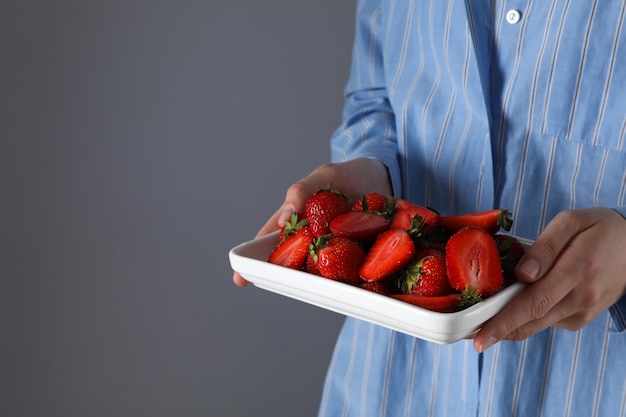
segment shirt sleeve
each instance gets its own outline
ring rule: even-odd
[[[356,26],[350,73],[344,92],[345,99],[341,126],[335,131],[331,138],[331,161],[338,162],[360,158],[376,158],[387,166],[395,196],[399,196],[402,190],[400,170],[398,159],[397,140],[395,118],[386,87],[383,59],[383,50],[384,38],[381,28],[381,16],[378,1],[367,0],[359,3],[356,19]]]

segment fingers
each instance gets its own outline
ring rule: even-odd
[[[240,287],[244,287],[248,285],[250,283],[242,277],[239,273],[235,271],[233,275],[233,281],[235,284],[236,285]]]
[[[557,289],[546,291],[547,286],[543,281],[529,287],[527,291],[522,294],[490,321],[484,325],[476,338],[474,345],[476,350],[481,352],[500,340],[506,340],[521,341],[551,326],[573,331],[579,330],[601,313],[605,308],[601,302],[603,294],[594,290],[589,286],[580,285],[567,292],[567,286],[561,290]],[[563,291],[567,293],[564,297],[560,298]]]
[[[307,199],[322,187],[317,186],[317,183],[324,180],[319,175],[315,175],[315,171],[311,175],[291,185],[287,190],[284,202],[281,206],[267,221],[259,231],[256,236],[257,238],[263,236],[276,230],[283,226],[289,219],[292,213],[303,213],[305,210],[305,204]]]
[[[391,185],[387,168],[382,162],[371,158],[360,158],[340,163],[330,163],[322,165],[313,170],[310,174],[291,185],[287,190],[283,204],[278,209],[267,221],[256,234],[256,238],[266,235],[281,228],[294,212],[299,213],[304,213],[307,199],[321,189],[331,184],[333,188],[341,191],[347,195],[350,200],[354,201],[366,193],[374,191],[387,195],[391,195]],[[246,286],[248,282],[235,271],[233,278],[234,283],[239,286]]]
[[[528,283],[532,283],[542,278],[545,273],[550,270],[555,263],[558,257],[573,238],[579,231],[574,224],[576,222],[573,216],[568,212],[563,212],[555,217],[553,221],[549,223],[547,227],[528,250],[516,267],[516,275],[519,280]]]
[[[547,274],[539,281],[529,286],[517,297],[512,301],[499,313],[486,323],[475,337],[474,346],[477,351],[482,352],[498,341],[503,339],[516,340],[522,340],[569,316],[574,313],[570,303],[566,299],[572,291],[575,286],[574,280],[560,279],[562,271],[554,270]],[[553,309],[558,303],[562,303],[559,309]],[[566,274],[571,276],[572,272]]]
[[[293,212],[304,213],[306,200],[312,195],[329,184],[335,189],[340,190],[345,193],[352,202],[367,192],[374,191],[390,194],[391,188],[386,167],[379,160],[363,158],[340,163],[330,163],[322,165],[313,170],[309,175],[292,184],[287,190],[283,204],[268,220],[256,236],[259,237],[278,229],[284,225]]]
[[[323,186],[318,186],[317,184],[324,181],[326,175],[318,168],[307,177],[291,185],[287,190],[284,202],[281,206],[266,222],[257,233],[254,238],[258,238],[282,228],[293,212],[304,212],[305,203],[307,198]],[[244,287],[248,285],[248,281],[235,271],[233,275],[233,282],[240,287]]]
[[[621,261],[617,253],[611,253],[611,248],[616,246],[616,239],[623,239],[626,223],[610,209],[587,209],[563,212],[556,216],[526,253],[516,270],[517,278],[530,284],[527,289],[482,327],[474,340],[474,346],[477,351],[483,351],[499,340],[523,340],[550,326],[554,326],[570,330],[579,330],[617,300],[624,291],[624,277],[619,271],[624,269],[617,264]]]

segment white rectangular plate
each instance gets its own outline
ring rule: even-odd
[[[277,243],[277,232],[260,238],[240,244],[230,250],[229,257],[232,269],[239,272],[243,277],[257,287],[348,316],[364,320],[429,341],[442,344],[452,343],[476,332],[485,321],[492,317],[525,288],[522,283],[515,283],[483,301],[462,311],[451,313],[440,313],[421,308],[387,296],[304,272],[283,267],[267,262],[268,256]],[[527,246],[532,242],[522,240],[523,244]]]

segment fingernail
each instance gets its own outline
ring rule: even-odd
[[[497,339],[495,338],[496,337],[490,336],[483,344],[479,345],[479,349],[478,349],[481,353],[485,351],[497,342]]]
[[[537,278],[539,273],[540,267],[537,261],[533,259],[526,260],[517,267],[517,271],[525,276],[532,281],[535,281]]]

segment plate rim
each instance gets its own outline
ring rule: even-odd
[[[344,283],[327,279],[304,271],[294,270],[267,262],[267,257],[277,241],[278,230],[267,235],[238,244],[228,251],[232,269],[238,272],[257,288],[272,292],[340,314],[360,319],[420,338],[442,344],[452,343],[475,333],[485,321],[492,317],[513,298],[522,291],[526,285],[518,282],[506,287],[497,294],[473,306],[458,312],[446,313],[435,312],[398,300]],[[376,308],[369,310],[365,305],[366,301],[372,303]],[[525,245],[531,245],[531,241],[517,237]],[[290,285],[291,280],[299,280],[298,284]],[[306,290],[310,292],[308,296],[302,293]],[[382,317],[375,317],[376,311]],[[291,276],[287,281],[284,276]]]

